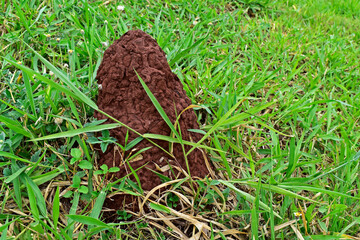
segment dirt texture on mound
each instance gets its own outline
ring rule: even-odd
[[[192,103],[187,96],[179,79],[170,69],[164,52],[153,38],[141,30],[133,30],[126,33],[106,50],[101,64],[98,70],[96,78],[101,85],[97,103],[100,109],[142,134],[151,133],[170,136],[171,131],[158,112],[143,88],[134,70],[139,74],[160,104],[173,124],[180,113]],[[138,150],[151,146],[152,148],[142,153],[142,157],[129,162],[134,170],[146,164],[146,166],[137,171],[143,190],[149,190],[162,183],[160,178],[149,169],[154,170],[173,179],[176,178],[170,169],[162,172],[158,169],[167,165],[178,166],[185,170],[187,169],[183,151],[180,144],[174,144],[172,152],[176,159],[174,159],[163,151],[145,139],[134,147]],[[132,172],[125,161],[130,152],[124,153],[114,145],[109,145],[106,152],[99,151],[98,165],[106,164],[110,167],[120,167],[121,171],[115,174],[115,178],[120,178]],[[202,138],[200,134],[188,131],[188,129],[199,129],[195,113],[191,108],[182,113],[179,122],[181,130],[181,135],[184,140],[196,142]],[[188,155],[190,172],[192,176],[205,177],[209,172],[206,166],[203,154],[200,150],[196,149]],[[121,145],[125,145],[125,138],[128,130],[124,127],[110,130],[110,136],[116,138]],[[114,209],[122,208],[124,197],[105,202],[107,207]],[[155,140],[153,141],[169,152],[169,143],[165,141]],[[139,136],[129,130],[128,143]],[[98,120],[107,118],[96,111],[95,116]],[[134,176],[129,177],[135,181]],[[187,152],[191,147],[186,147]],[[112,123],[109,119],[106,123]],[[175,170],[175,174],[180,173]]]

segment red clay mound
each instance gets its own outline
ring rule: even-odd
[[[106,50],[96,78],[102,86],[99,91],[97,104],[99,108],[140,133],[152,133],[170,136],[171,131],[156,109],[143,88],[134,70],[140,75],[160,104],[173,124],[180,113],[192,103],[187,96],[179,79],[170,69],[164,52],[153,38],[141,30],[134,30],[126,33]],[[179,166],[183,169],[187,169],[182,148],[178,143],[173,145],[173,155],[177,159],[173,159],[163,151],[144,139],[134,147],[138,150],[151,146],[152,148],[142,153],[142,159],[130,162],[134,170],[148,163],[145,167],[137,171],[143,190],[149,190],[162,183],[160,178],[149,169],[156,170],[156,164],[161,168],[169,163],[174,166]],[[116,178],[120,178],[131,172],[122,155],[121,150],[110,144],[105,154],[99,151],[100,156],[98,161],[98,165],[106,164],[110,167],[119,166],[121,171],[115,174]],[[184,140],[197,142],[202,136],[187,130],[189,129],[199,129],[195,112],[191,109],[187,109],[180,117],[181,136]],[[192,176],[204,177],[209,173],[201,150],[196,149],[188,155],[189,168]],[[127,129],[124,127],[110,130],[110,135],[116,138],[120,144],[124,145]],[[169,151],[169,142],[154,140],[158,145]],[[121,208],[122,203],[114,201],[106,206],[110,208],[117,209]],[[139,136],[129,130],[128,143]],[[175,178],[171,171],[159,172],[171,178]],[[95,117],[99,119],[107,118],[96,111]],[[113,122],[108,119],[107,123]],[[187,151],[191,148],[186,146]],[[134,180],[133,176],[129,177]]]

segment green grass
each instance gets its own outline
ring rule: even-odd
[[[360,77],[358,57],[360,53],[360,4],[357,0],[321,1],[310,0],[200,1],[128,1],[116,4],[112,1],[2,1],[0,5],[0,58],[1,63],[0,76],[0,239],[31,239],[36,238],[59,239],[164,239],[206,236],[210,239],[229,239],[229,232],[244,239],[335,239],[348,236],[360,237],[359,170],[360,148]],[[113,141],[105,131],[119,126],[123,123],[106,124],[93,118],[97,93],[96,72],[106,46],[131,29],[141,29],[154,37],[166,53],[171,68],[179,77],[195,108],[201,128],[206,133],[200,143],[185,142],[176,132],[176,125],[163,116],[173,131],[172,137],[144,134],[139,138],[162,139],[204,149],[217,169],[211,179],[190,179],[164,180],[164,185],[171,186],[171,191],[164,192],[155,200],[136,183],[126,178],[109,183],[105,175],[109,172],[117,172],[116,168],[92,167],[96,157],[92,147],[93,141],[102,141],[104,148]],[[140,213],[119,212],[120,223],[104,223],[101,211],[105,198],[115,190],[135,195],[152,210],[145,216]],[[182,211],[176,211],[176,205],[186,206]],[[94,132],[101,132],[103,137],[94,138]],[[123,149],[129,149],[135,143],[128,143]],[[124,5],[124,11],[117,10],[117,5]],[[162,111],[155,98],[154,103]]]

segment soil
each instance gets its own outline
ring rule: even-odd
[[[100,109],[142,134],[151,133],[170,136],[170,129],[158,112],[143,88],[134,70],[139,74],[158,101],[173,124],[180,113],[192,103],[187,96],[179,79],[171,70],[168,64],[165,53],[151,36],[140,30],[133,30],[126,33],[106,50],[96,78],[101,85],[97,103]],[[169,170],[162,172],[158,169],[167,165],[178,166],[185,170],[187,169],[183,152],[180,144],[174,144],[172,153],[176,157],[173,158],[151,143],[144,139],[134,147],[138,150],[148,147],[152,148],[140,154],[143,156],[129,163],[134,170],[146,164],[146,166],[137,171],[143,190],[150,190],[162,183],[159,177],[150,170],[154,170],[174,180],[174,174]],[[130,152],[124,153],[114,145],[109,145],[106,152],[99,151],[98,165],[106,164],[110,167],[120,167],[120,172],[114,174],[114,178],[120,178],[132,172],[125,161]],[[181,135],[184,140],[196,142],[202,138],[200,134],[188,131],[188,129],[198,129],[197,117],[191,108],[182,113],[179,122],[181,131]],[[189,169],[192,176],[205,177],[209,172],[206,166],[203,153],[197,149],[188,154]],[[123,127],[110,130],[110,135],[118,140],[121,145],[125,144],[126,135],[128,131],[128,143],[135,139],[138,135]],[[113,209],[121,209],[124,202],[130,201],[122,197],[106,201],[106,207]],[[169,143],[165,141],[155,140],[153,141],[169,152]],[[97,111],[94,116],[98,119],[107,118]],[[135,182],[134,176],[129,176]],[[114,122],[109,120],[105,123]],[[191,148],[187,146],[186,151]],[[175,175],[179,173],[175,170]]]

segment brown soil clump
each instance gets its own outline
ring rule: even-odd
[[[169,136],[172,132],[158,112],[143,88],[134,70],[139,74],[163,108],[170,120],[174,124],[178,115],[192,103],[187,96],[179,79],[170,69],[164,52],[152,37],[140,30],[134,30],[126,33],[106,50],[96,78],[101,86],[97,103],[100,109],[142,134],[151,133]],[[183,151],[180,144],[174,144],[172,152],[176,159],[173,159],[163,151],[145,139],[134,147],[138,150],[151,146],[152,148],[142,153],[142,159],[130,162],[131,168],[136,169],[146,164],[146,166],[137,171],[141,184],[142,189],[149,190],[160,184],[160,178],[149,169],[155,170],[166,176],[175,179],[174,174],[169,170],[162,172],[158,170],[168,164],[187,170]],[[118,166],[121,170],[114,177],[119,178],[132,172],[124,161],[129,153],[123,153],[114,145],[110,145],[105,153],[99,152],[98,165],[106,164],[110,167]],[[182,113],[179,122],[181,130],[181,135],[184,140],[197,142],[201,138],[200,134],[189,132],[188,129],[199,129],[195,113],[191,108]],[[188,155],[189,168],[192,176],[205,177],[209,172],[207,168],[203,154],[200,150],[196,149]],[[127,131],[125,127],[110,130],[110,135],[116,138],[120,144],[124,146]],[[122,208],[122,198],[106,203],[106,207],[114,209]],[[165,141],[155,140],[158,145],[169,151],[169,143]],[[129,130],[128,143],[139,136]],[[102,119],[107,118],[96,111],[95,118]],[[186,152],[190,149],[187,145]],[[107,123],[113,122],[108,119]],[[180,173],[175,170],[175,174]],[[129,177],[134,180],[133,176]]]

